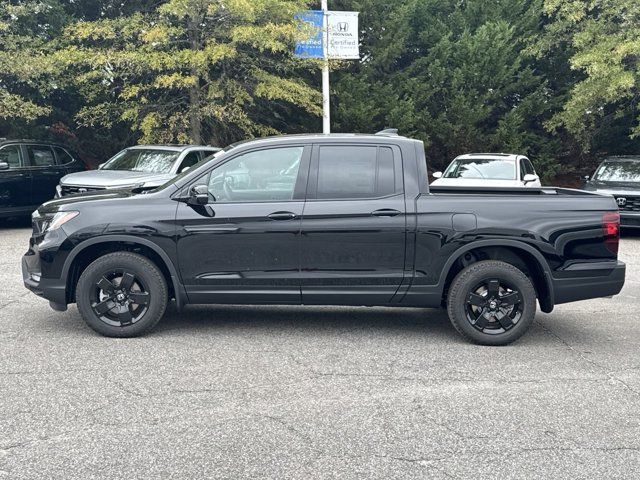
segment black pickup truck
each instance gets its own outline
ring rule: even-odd
[[[532,324],[538,302],[542,311],[550,312],[556,304],[617,294],[623,286],[626,266],[617,260],[620,218],[614,197],[557,188],[487,189],[429,188],[423,143],[396,135],[336,135],[277,136],[233,145],[153,191],[109,192],[66,197],[43,204],[33,215],[33,235],[22,265],[25,286],[49,301],[54,309],[63,310],[74,301],[89,327],[107,336],[126,337],[144,334],[158,323],[172,298],[179,309],[186,304],[321,304],[401,307],[446,307],[454,327],[466,338],[479,344],[498,345],[514,342]]]

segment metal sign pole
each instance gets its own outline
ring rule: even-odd
[[[329,80],[328,44],[329,37],[328,30],[328,0],[321,0],[321,8],[323,12],[323,57],[322,80],[322,94],[323,116],[323,134],[330,134],[330,103]]]

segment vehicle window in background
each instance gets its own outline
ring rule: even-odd
[[[29,157],[31,166],[51,166],[55,164],[54,155],[52,150],[49,146],[45,146],[27,145],[27,150]]]
[[[23,166],[22,158],[20,148],[18,145],[8,145],[1,149],[0,150],[0,162],[8,163],[10,168],[18,168]]]
[[[507,180],[516,180],[516,175],[515,162],[498,159],[489,159],[475,158],[473,159],[462,159],[454,160],[444,173],[443,178],[459,178],[482,179]]]
[[[60,165],[65,165],[72,162],[74,160],[68,152],[62,148],[58,147],[53,147],[56,153],[57,159],[57,163]]]
[[[275,201],[289,200],[293,198],[294,190],[304,147],[282,147],[250,152],[239,156],[225,163],[211,172],[209,183],[209,191],[219,203],[226,202]]]
[[[528,174],[531,174],[536,175],[535,169],[534,168],[530,160],[525,158],[524,161],[523,159]]]
[[[372,198],[376,196],[376,177],[377,147],[371,146],[321,146],[318,164],[318,172],[317,199],[325,199]]]
[[[127,149],[119,153],[103,165],[102,170],[125,170],[150,173],[169,173],[173,164],[179,155],[179,152],[172,151],[145,149]]]
[[[185,157],[182,161],[180,166],[177,173],[181,173],[192,167],[200,161],[201,159],[199,151],[190,151]]]
[[[638,161],[622,161],[618,162],[612,161],[602,163],[594,175],[594,180],[608,182],[640,182],[640,160]]]

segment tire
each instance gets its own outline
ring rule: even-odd
[[[123,251],[104,255],[90,264],[82,273],[77,284],[76,299],[78,310],[89,327],[104,336],[121,338],[140,336],[154,328],[163,316],[168,302],[168,288],[164,277],[156,265],[144,256],[130,252]]]
[[[536,310],[536,293],[532,282],[521,270],[510,264],[499,261],[481,261],[465,268],[456,276],[451,284],[447,298],[447,310],[451,322],[458,332],[469,341],[482,345],[498,346],[510,344],[522,336],[529,328],[533,322]]]

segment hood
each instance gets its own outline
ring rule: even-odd
[[[614,182],[604,182],[592,181],[594,182],[589,182],[585,185],[584,189],[588,191],[592,191],[596,193],[614,195],[615,194],[636,195],[640,196],[640,184],[636,183]]]
[[[454,178],[440,178],[432,182],[431,185],[436,186],[450,186],[473,187],[521,187],[522,183],[516,180],[506,180],[484,179]]]
[[[159,186],[166,182],[175,176],[174,174],[164,174],[119,170],[92,170],[73,173],[65,176],[61,179],[60,184],[65,185],[86,187],[93,188],[116,188],[136,186],[143,183],[147,186]]]
[[[43,204],[37,209],[40,214],[50,213],[54,213],[60,210],[73,210],[74,206],[96,201],[131,197],[138,194],[130,190],[124,189],[120,190],[114,189],[112,190],[101,190],[89,193],[79,194],[66,196],[61,198],[48,201]]]

